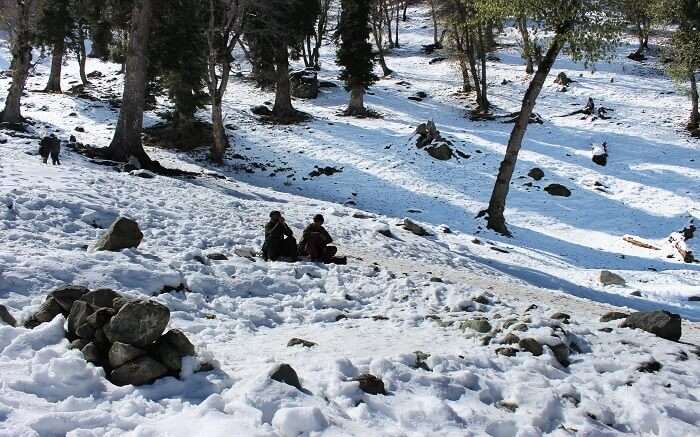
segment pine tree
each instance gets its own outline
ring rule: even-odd
[[[72,35],[75,25],[75,20],[71,8],[71,0],[54,0],[45,2],[41,11],[35,34],[34,34],[37,45],[50,47],[52,55],[50,74],[45,91],[50,92],[61,93],[61,80],[62,66],[67,45],[66,40]]]
[[[174,102],[175,108],[171,118],[177,131],[185,132],[190,128],[197,110],[203,108],[207,102],[207,96],[204,91],[207,72],[207,40],[206,33],[208,0],[173,0],[166,2],[160,2],[152,27],[149,49],[149,61],[150,77],[168,90],[169,98]]]
[[[314,27],[320,12],[318,0],[268,0],[251,3],[246,9],[245,27],[244,32],[251,48],[251,55],[253,64],[268,71],[270,64],[274,64],[274,79],[276,91],[273,114],[276,119],[283,122],[293,122],[306,117],[292,107],[289,77],[289,49],[298,54],[302,52],[302,45],[307,36],[314,34]]]
[[[366,115],[367,111],[364,105],[364,96],[366,89],[379,78],[373,73],[374,63],[374,56],[369,38],[371,30],[369,26],[370,18],[371,0],[342,0],[341,5],[342,10],[336,36],[339,42],[336,63],[342,67],[340,78],[345,81],[347,87],[351,92],[350,102],[345,112],[346,115]]]

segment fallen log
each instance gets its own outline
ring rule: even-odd
[[[635,236],[630,235],[626,235],[622,237],[624,241],[636,246],[647,249],[654,250],[661,250],[660,248],[656,247],[651,244],[641,240],[640,238]]]

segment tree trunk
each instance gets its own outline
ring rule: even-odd
[[[211,160],[217,163],[222,163],[223,161],[224,154],[229,145],[224,125],[222,106],[222,99],[218,96],[213,97],[212,112],[213,143],[211,151]]]
[[[481,93],[481,89],[480,80],[478,72],[476,65],[476,61],[474,48],[471,35],[467,32],[465,32],[465,52],[471,73],[474,84],[474,88],[477,94],[477,103],[482,100]]]
[[[381,27],[381,23],[378,23],[374,20],[372,20],[372,31],[375,41],[377,47],[379,64],[383,72],[383,76],[388,76],[394,72],[387,66],[384,54],[383,39],[383,31]]]
[[[481,81],[481,98],[479,102],[479,112],[485,113],[489,111],[490,105],[488,100],[487,87],[488,87],[487,80],[487,68],[486,61],[487,51],[485,45],[482,29],[483,28],[479,27],[478,35],[479,35],[480,54],[481,72],[480,83]],[[490,28],[490,24],[488,27]]]
[[[526,61],[526,73],[530,74],[534,73],[534,64],[528,27],[527,22],[527,17],[523,16],[517,20],[518,27],[520,31],[523,42],[523,56]]]
[[[86,73],[86,55],[85,36],[84,31],[80,28],[78,36],[78,48],[77,55],[79,66],[79,73],[81,81],[84,86],[88,86],[90,84],[87,78]]]
[[[109,23],[105,21],[101,21],[94,26],[94,27],[90,29],[92,46],[90,54],[88,56],[91,58],[97,58],[106,61],[109,56],[109,45],[112,40],[112,32]]]
[[[437,13],[435,5],[435,0],[430,0],[429,3],[430,3],[431,11],[431,16],[433,24],[433,31],[434,43],[435,47],[440,45],[440,41],[438,29],[438,20]]]
[[[126,162],[133,156],[145,167],[150,165],[151,161],[143,148],[142,139],[143,115],[145,102],[147,75],[147,60],[146,55],[149,38],[152,10],[152,0],[136,0],[131,13],[130,35],[126,57],[126,73],[121,110],[113,139],[106,152],[107,157],[115,161]]]
[[[65,42],[62,37],[60,40],[56,41],[53,47],[50,73],[47,85],[45,89],[46,92],[61,93],[61,78],[63,58],[65,50]]]
[[[281,119],[286,119],[291,118],[296,114],[296,110],[292,106],[290,86],[289,75],[289,63],[286,43],[282,43],[279,47],[275,49],[275,66],[276,86],[275,103],[274,101],[273,112],[274,116]]]
[[[29,27],[29,21],[31,2],[28,4],[22,3],[18,3],[18,19],[16,25],[15,38],[12,44],[12,81],[5,102],[5,106],[3,111],[0,115],[0,122],[11,123],[22,123],[24,120],[21,114],[21,98],[28,78],[31,65],[32,54],[31,37],[31,31]]]
[[[345,112],[346,115],[362,115],[366,113],[366,110],[364,106],[364,97],[365,91],[364,87],[360,84],[354,84],[351,89],[351,97],[348,108]]]
[[[696,130],[700,128],[699,96],[698,92],[697,83],[696,77],[694,72],[689,76],[690,84],[690,93],[692,106],[690,120],[689,118],[688,129],[691,130]]]
[[[538,97],[554,63],[566,40],[561,35],[557,34],[541,63],[527,90],[522,103],[521,111],[510,136],[505,155],[500,167],[487,210],[481,213],[488,215],[488,228],[505,235],[510,235],[506,226],[504,214],[507,196],[519,153],[528,125],[529,119],[533,111]]]

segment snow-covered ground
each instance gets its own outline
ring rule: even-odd
[[[537,107],[546,124],[530,126],[509,200],[507,215],[513,240],[484,231],[474,216],[487,202],[511,125],[468,121],[455,67],[446,61],[431,65],[419,46],[430,42],[431,34],[424,11],[414,9],[402,29],[402,46],[387,58],[394,75],[375,84],[366,102],[385,117],[361,120],[338,116],[348,97],[342,87],[325,89],[319,99],[294,103],[315,118],[298,126],[261,124],[248,109],[274,97],[243,80],[233,82],[225,104],[233,147],[226,167],[212,167],[203,159],[206,152],[182,153],[153,149],[147,151],[165,165],[227,177],[140,179],[91,162],[64,149],[59,167],[41,165],[36,138],[0,137],[0,231],[0,300],[19,320],[30,316],[50,289],[68,283],[111,288],[132,295],[154,295],[172,311],[172,325],[187,332],[201,355],[217,361],[216,371],[183,375],[140,388],[113,386],[76,351],[68,350],[60,318],[33,330],[0,326],[0,436],[308,435],[355,436],[489,435],[493,436],[586,435],[698,436],[700,423],[698,349],[691,344],[673,343],[596,320],[613,305],[639,309],[668,309],[691,321],[700,321],[700,303],[687,300],[700,293],[700,268],[676,258],[665,240],[700,211],[698,145],[680,132],[689,104],[654,64],[640,65],[623,57],[632,48],[623,46],[613,64],[600,64],[594,74],[562,57],[556,68],[576,80],[564,94],[550,80]],[[281,209],[298,234],[314,212],[322,212],[343,253],[351,257],[348,267],[255,262],[232,255],[236,247],[260,248],[262,227],[271,209]],[[44,62],[31,79],[23,113],[36,121],[35,131],[101,146],[108,145],[118,114],[106,103],[40,93],[48,74]],[[490,70],[492,101],[503,114],[517,109],[528,80],[517,52],[504,48]],[[118,214],[134,217],[146,235],[139,249],[113,253],[86,251]],[[429,119],[470,158],[439,163],[411,145],[409,138],[417,124]],[[561,367],[548,348],[539,358],[525,352],[509,358],[494,353],[509,331],[554,345],[562,339],[578,350],[568,368]],[[95,81],[104,94],[120,95],[119,67],[90,60],[87,71],[102,70],[106,77]],[[611,121],[556,117],[583,106],[590,95],[598,105],[613,108]],[[284,361],[298,371],[305,393],[268,379],[271,370]],[[350,378],[369,372],[384,380],[389,396],[364,395]],[[460,323],[487,316],[495,332],[490,345]],[[420,238],[396,226],[405,216],[421,223],[436,235]],[[603,287],[597,279],[602,268],[617,272],[627,280],[626,287]],[[607,141],[610,158],[605,168],[591,162],[591,144]],[[321,77],[337,82],[332,50],[326,49]],[[570,198],[552,197],[540,188],[558,182],[572,190]],[[624,234],[635,235],[662,249],[654,252],[623,242]],[[685,321],[683,342],[698,344],[700,335],[697,324]],[[315,166],[343,167],[339,174],[309,178]],[[319,343],[311,349],[285,346],[293,336]],[[638,372],[638,367],[654,359],[664,366],[656,373]],[[78,79],[73,61],[65,69],[64,88]],[[525,177],[533,166],[543,169],[546,177],[538,183]],[[199,255],[226,253],[230,260],[198,262]],[[559,310],[572,315],[569,326],[548,317]],[[187,285],[186,293],[158,294],[164,286]],[[416,350],[429,354],[427,369],[416,368]],[[430,95],[420,103],[406,99],[419,90]],[[9,65],[7,49],[0,49],[0,69]],[[513,319],[528,326],[527,334],[513,330]],[[4,98],[9,79],[0,77],[0,98]],[[147,125],[158,122],[156,113],[147,113]],[[390,227],[396,239],[377,232]]]

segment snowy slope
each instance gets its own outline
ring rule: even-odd
[[[273,97],[244,81],[233,82],[226,104],[234,145],[227,167],[210,167],[201,154],[148,149],[164,165],[226,176],[189,179],[140,179],[93,163],[64,149],[61,168],[40,165],[36,139],[0,136],[0,226],[0,300],[20,320],[34,312],[48,291],[65,283],[111,288],[132,295],[155,296],[172,310],[172,325],[186,331],[201,354],[218,362],[216,371],[194,374],[187,366],[180,380],[166,378],[149,387],[114,387],[76,352],[68,350],[60,318],[31,331],[0,325],[0,435],[138,435],[381,435],[649,435],[678,436],[699,434],[698,349],[596,321],[612,304],[637,309],[665,308],[692,320],[700,320],[700,304],[686,299],[700,293],[700,269],[669,256],[664,240],[697,213],[700,166],[696,161],[698,143],[686,140],[678,131],[688,103],[654,65],[640,66],[621,57],[592,74],[563,58],[557,66],[577,81],[566,94],[548,86],[537,109],[547,123],[530,127],[517,174],[524,175],[535,165],[545,170],[545,180],[526,188],[526,179],[515,179],[507,215],[516,238],[505,239],[483,231],[473,217],[486,204],[510,125],[465,120],[465,101],[454,94],[459,85],[454,67],[445,62],[431,65],[418,48],[431,40],[424,11],[414,9],[402,37],[404,46],[387,59],[396,75],[377,83],[367,101],[385,116],[382,120],[360,120],[337,116],[348,97],[342,88],[326,89],[317,101],[294,103],[315,118],[297,127],[260,124],[248,109]],[[261,228],[270,209],[282,209],[298,234],[310,216],[320,211],[350,263],[349,267],[256,263],[232,254],[237,247],[261,247]],[[24,106],[37,134],[75,135],[81,142],[107,146],[117,116],[106,103],[38,93],[46,79],[47,66],[40,64]],[[561,367],[547,347],[543,356],[495,354],[513,319],[528,324],[527,335],[553,345],[563,328],[579,350],[568,369]],[[527,81],[517,53],[503,49],[493,67],[493,101],[502,112],[515,111]],[[137,219],[146,236],[140,249],[108,254],[85,250],[119,213]],[[408,144],[415,125],[430,118],[470,159],[438,163]],[[590,94],[598,104],[616,109],[610,121],[555,117],[583,105]],[[118,66],[90,61],[88,71],[101,70],[107,75],[97,82],[104,95],[119,95]],[[349,379],[369,372],[383,379],[390,396],[366,396]],[[281,361],[296,368],[306,393],[267,379]],[[486,316],[497,332],[488,346],[483,335],[459,328],[462,321]],[[626,277],[628,287],[602,287],[597,280],[601,268],[615,271]],[[609,166],[600,168],[590,161],[591,143],[609,143]],[[406,216],[424,224],[435,236],[417,237],[396,226]],[[568,199],[553,198],[539,189],[552,181],[567,185],[574,194]],[[635,234],[664,249],[654,253],[622,242],[622,235]],[[330,47],[324,54],[323,77],[333,80],[337,73]],[[315,166],[344,167],[337,175],[308,178]],[[684,342],[700,342],[697,324],[684,323]],[[318,342],[315,348],[285,347],[292,336]],[[657,374],[636,369],[653,359],[664,365]],[[427,370],[415,367],[417,350],[430,354]],[[557,310],[573,315],[570,326],[549,318]],[[199,255],[226,253],[230,260],[198,262]],[[186,285],[188,292],[159,294],[164,286]],[[78,78],[73,64],[67,66],[64,87]],[[431,95],[421,103],[406,99],[420,89]],[[594,190],[596,180],[606,185],[606,193]],[[7,65],[7,50],[0,52],[0,66]],[[377,233],[390,227],[395,240]],[[9,80],[0,77],[0,99]],[[147,114],[148,125],[159,121],[155,113]],[[473,303],[477,296],[487,297],[488,304]],[[448,225],[453,233],[441,233],[440,225]],[[360,211],[372,218],[352,217]]]

